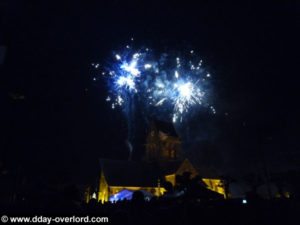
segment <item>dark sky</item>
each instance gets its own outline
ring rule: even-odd
[[[104,62],[114,49],[121,47],[133,36],[138,44],[147,45],[160,51],[168,49],[182,50],[193,47],[204,60],[208,69],[213,75],[214,102],[218,113],[214,118],[201,111],[185,127],[178,127],[184,141],[185,154],[194,158],[203,166],[230,172],[255,167],[264,155],[274,168],[286,169],[299,163],[299,145],[296,139],[299,114],[297,84],[299,56],[298,42],[299,38],[299,5],[292,1],[286,1],[267,3],[248,1],[241,3],[203,3],[196,1],[191,3],[170,1],[83,1],[16,1],[0,1],[0,44],[7,46],[7,52],[4,64],[0,67],[1,77],[1,134],[1,161],[3,166],[13,171],[19,168],[28,176],[51,180],[72,180],[86,173],[98,157],[127,159],[128,152],[124,143],[126,136],[126,124],[120,112],[111,110],[109,105],[105,102],[106,90],[104,81],[94,85],[92,81],[93,74],[91,62]],[[18,94],[26,97],[16,101],[11,97]],[[140,159],[143,150],[138,149],[135,158]]]

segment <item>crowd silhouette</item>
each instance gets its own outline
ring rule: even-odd
[[[241,199],[222,199],[218,198],[212,199],[197,195],[193,192],[184,194],[175,198],[169,193],[159,198],[154,196],[150,201],[145,200],[143,192],[139,191],[134,192],[130,201],[125,199],[114,202],[99,203],[96,199],[92,199],[87,203],[83,201],[79,192],[75,186],[70,186],[60,193],[48,193],[48,195],[31,197],[30,199],[20,199],[11,207],[4,209],[3,213],[16,215],[20,216],[25,215],[39,215],[60,216],[80,215],[84,216],[88,215],[93,216],[108,216],[110,224],[146,224],[156,225],[165,224],[181,225],[184,224],[245,224],[296,224],[297,212],[299,209],[299,203],[298,199],[261,199],[252,195],[248,195],[246,202]]]

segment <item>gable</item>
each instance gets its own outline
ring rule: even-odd
[[[176,172],[176,175],[181,175],[185,172],[190,172],[191,174],[191,178],[193,178],[199,174],[197,170],[190,161],[186,158],[182,163]]]

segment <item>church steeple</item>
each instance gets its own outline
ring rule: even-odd
[[[155,120],[153,120],[151,124],[147,138],[146,149],[146,157],[147,161],[173,160],[177,160],[181,159],[181,141],[174,128],[173,124]]]

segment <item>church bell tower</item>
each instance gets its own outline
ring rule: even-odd
[[[155,161],[167,161],[180,160],[182,159],[181,154],[181,141],[174,128],[173,124],[155,120],[152,120],[151,124],[147,138],[146,145],[146,158],[148,162]]]

